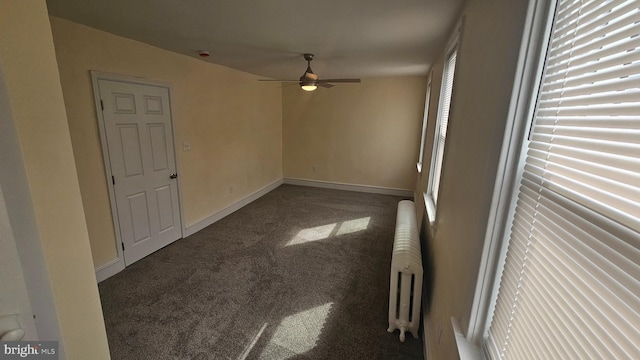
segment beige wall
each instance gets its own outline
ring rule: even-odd
[[[4,1],[0,2],[0,63],[13,120],[16,128],[35,216],[45,261],[53,291],[62,336],[69,359],[109,359],[106,336],[90,251],[89,241],[67,121],[49,21],[45,1]]]
[[[178,161],[186,225],[190,226],[282,177],[282,95],[280,89],[272,84],[258,83],[255,76],[168,51],[61,19],[52,17],[51,21],[71,135],[94,260],[97,267],[117,258],[116,248],[90,75],[90,70],[156,80],[172,85],[172,102]],[[191,143],[191,152],[182,152],[182,142]]]
[[[435,236],[426,242],[433,260],[431,301],[426,328],[428,336],[426,345],[434,359],[453,359],[458,357],[449,317],[460,318],[464,332],[468,325],[478,272],[492,194],[513,84],[519,48],[523,31],[527,2],[504,0],[470,0],[464,10],[465,18],[458,55],[441,182],[435,225]],[[417,185],[416,193],[421,194],[425,187],[428,174],[426,170]],[[434,128],[430,127],[427,146],[432,149]],[[434,71],[442,72],[442,58]],[[419,212],[424,213],[424,205],[420,202]],[[438,335],[442,328],[442,338]]]
[[[426,77],[391,77],[366,79],[360,84],[340,84],[330,89],[320,88],[312,92],[301,91],[297,86],[283,87],[283,171],[285,177],[403,189],[412,189],[415,185],[415,166],[418,155],[426,82]],[[313,166],[318,170],[314,174]]]

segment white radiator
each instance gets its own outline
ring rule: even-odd
[[[388,333],[400,329],[400,341],[404,343],[406,331],[410,331],[414,338],[418,338],[418,330],[420,322],[420,315],[423,273],[420,243],[414,202],[409,200],[403,200],[398,203],[398,207],[394,242],[391,266],[389,303],[389,324]]]

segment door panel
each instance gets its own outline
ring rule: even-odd
[[[130,214],[125,214],[130,217],[133,230],[133,239],[134,243],[146,240],[150,238],[152,232],[150,226],[148,204],[145,191],[140,193],[134,194],[128,196]]]
[[[99,79],[100,97],[103,103],[103,114],[111,173],[115,181],[114,190],[117,216],[120,227],[120,235],[124,245],[125,263],[130,264],[180,238],[181,228],[177,186],[177,180],[169,178],[176,170],[168,88],[162,86],[144,85],[125,82]]]
[[[158,208],[162,210],[159,212],[159,216],[160,230],[162,232],[169,230],[174,227],[173,220],[174,216],[171,205],[172,201],[171,190],[169,186],[165,186],[155,189],[157,202],[158,202]]]
[[[118,128],[120,136],[120,145],[121,147],[120,152],[123,158],[124,166],[124,176],[128,177],[140,175],[143,175],[143,170],[140,145],[139,138],[139,134],[137,125],[134,124],[130,125],[119,125]]]
[[[145,105],[145,114],[163,115],[162,97],[152,96],[146,95],[145,97],[144,95]]]
[[[153,170],[158,171],[167,170],[167,164],[168,166],[166,149],[167,148],[165,138],[166,140],[166,135],[165,130],[163,124],[148,124],[149,134],[151,144],[153,160]]]
[[[128,94],[112,93],[114,100],[115,109],[115,113],[120,114],[136,114],[135,107],[135,96],[132,94]]]

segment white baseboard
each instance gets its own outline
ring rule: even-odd
[[[119,258],[117,258],[103,265],[96,268],[96,277],[98,283],[120,272],[125,269],[124,262]]]
[[[284,178],[284,184],[324,188],[360,192],[380,194],[399,196],[406,197],[413,199],[414,191],[410,190],[364,185],[324,181],[293,178]]]
[[[218,221],[245,206],[258,199],[284,183],[286,184],[333,189],[400,196],[404,197],[413,198],[413,191],[409,190],[361,185],[292,178],[281,178],[252,193],[240,200],[208,216],[185,228],[185,237],[193,234]],[[124,270],[124,260],[117,258],[95,269],[98,283]]]
[[[218,211],[195,223],[186,227],[185,236],[189,236],[197,232],[214,223],[236,211],[261,197],[279,186],[283,183],[283,179],[279,179],[260,189],[240,200],[219,211]]]

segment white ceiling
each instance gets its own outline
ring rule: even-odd
[[[306,67],[302,54],[310,51],[316,55],[311,67],[321,78],[385,76],[426,74],[428,68],[442,50],[442,46],[458,15],[464,0],[47,0],[50,14],[175,52],[198,58],[197,51],[203,49],[211,52],[211,56],[204,60],[265,77],[281,79],[296,79],[303,74]]]

